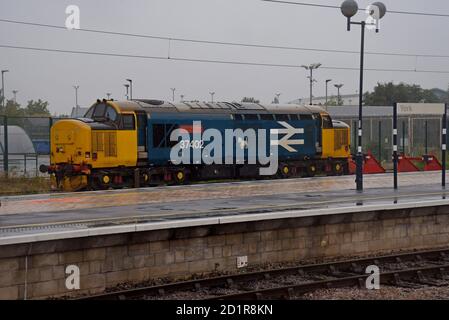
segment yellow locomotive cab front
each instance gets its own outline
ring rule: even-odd
[[[133,173],[125,173],[122,168],[132,168],[136,167],[138,156],[136,122],[134,111],[125,105],[120,108],[112,101],[98,101],[89,109],[84,118],[76,119],[63,119],[56,122],[51,129],[51,143],[50,166],[41,165],[40,171],[50,173],[53,189],[68,191],[75,191],[87,188],[106,188],[113,184],[117,185],[126,183],[124,176],[129,176]]]
[[[91,160],[90,150],[91,150],[91,127],[79,120],[71,119],[56,122],[51,129],[51,141],[53,142],[51,146],[51,159],[50,157],[51,164],[60,164],[64,163],[75,164],[89,164]]]
[[[89,165],[91,164],[91,130],[90,126],[79,120],[71,119],[57,121],[51,128],[51,137],[50,166],[43,169],[51,173],[51,184],[53,189],[59,189],[69,191],[75,191],[85,188],[88,184]]]

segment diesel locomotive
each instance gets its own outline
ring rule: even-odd
[[[267,105],[256,103],[216,102],[189,102],[171,103],[166,101],[141,99],[122,101],[106,100],[102,99],[93,104],[81,119],[62,119],[54,123],[51,129],[50,166],[41,166],[40,171],[50,173],[53,189],[68,191],[146,186],[158,184],[183,184],[190,181],[224,179],[242,179],[261,178],[260,169],[265,166],[248,150],[256,142],[259,150],[265,141],[253,141],[249,142],[247,133],[250,129],[257,133],[263,130],[269,133],[255,140],[267,140],[265,154],[269,155],[274,144],[277,148],[276,169],[270,177],[284,178],[323,175],[340,175],[348,173],[348,161],[350,157],[350,134],[348,124],[333,120],[325,110],[316,106],[304,106],[292,104],[277,104]],[[199,149],[205,150],[212,141],[202,136],[209,128],[224,135],[226,130],[241,130],[244,136],[235,135],[232,144],[243,150],[244,160],[226,154],[224,139],[220,142],[222,149],[215,152],[214,157],[223,160],[209,163],[200,159],[189,163],[173,162],[173,148],[177,147],[183,152],[193,152]],[[173,132],[182,128],[183,137],[173,141]],[[277,134],[277,140],[273,142],[270,137],[273,132]]]

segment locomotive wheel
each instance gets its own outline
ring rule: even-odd
[[[344,168],[342,164],[338,162],[337,163],[333,163],[332,166],[332,173],[335,175],[342,175],[344,171]]]
[[[282,164],[280,167],[280,173],[281,177],[286,178],[288,178],[291,174],[291,168],[286,164]]]
[[[110,179],[109,175],[105,175],[107,174],[101,176],[101,180],[102,184],[106,185],[110,185],[109,184],[111,181],[111,177]]]
[[[110,175],[106,173],[102,173],[93,178],[92,188],[95,190],[103,190],[108,189],[112,182],[112,179]]]
[[[306,170],[308,178],[309,177],[314,177],[317,171],[317,168],[315,164],[311,164],[309,165],[308,165]]]
[[[174,179],[177,184],[182,184],[184,183],[186,179],[186,175],[184,170],[177,170],[179,171],[175,171],[174,175]]]
[[[150,176],[149,172],[144,172],[143,174],[142,172],[141,178],[142,184],[143,186],[147,186],[149,185],[151,180],[151,176]]]

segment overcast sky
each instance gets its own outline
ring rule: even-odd
[[[177,101],[182,93],[186,99],[208,100],[210,91],[216,91],[215,99],[226,101],[240,100],[244,96],[253,96],[264,102],[271,102],[276,92],[281,94],[281,102],[287,102],[300,97],[308,96],[308,81],[305,69],[187,62],[29,51],[0,48],[0,68],[11,70],[5,77],[7,98],[12,98],[12,90],[18,90],[17,101],[23,104],[28,100],[40,98],[49,101],[51,113],[69,113],[75,102],[73,85],[79,85],[79,105],[88,107],[98,98],[104,98],[109,91],[114,99],[124,99],[126,77],[134,80],[134,98],[171,99],[171,87],[176,87]],[[0,18],[64,26],[66,18],[65,10],[68,5],[78,5],[81,12],[81,28],[194,39],[358,51],[360,47],[360,28],[355,27],[347,33],[345,20],[339,10],[276,4],[254,0],[57,0],[0,0]],[[44,28],[0,22],[0,45],[8,45],[166,57],[168,53],[168,41],[137,38]],[[449,18],[388,14],[382,20],[380,33],[367,32],[366,51],[396,52],[418,54],[449,54],[448,28]],[[170,52],[171,57],[302,65],[319,62],[326,66],[359,67],[358,54],[323,53],[199,44],[171,41]],[[365,76],[365,90],[371,90],[378,81],[417,83],[426,88],[438,87],[446,89],[449,82],[449,74],[437,74],[366,71]],[[385,68],[439,70],[449,70],[449,58],[426,58],[378,56],[366,55],[366,68]],[[314,96],[325,94],[324,79],[333,79],[333,83],[343,83],[342,94],[355,93],[358,89],[358,72],[320,69],[313,75],[318,81],[314,87]],[[388,9],[445,13],[449,15],[449,2],[445,0],[385,0]],[[307,0],[313,3],[340,5],[341,0]],[[371,2],[358,0],[360,8],[366,6]],[[362,12],[357,15],[358,21],[366,17]],[[331,85],[329,94],[336,94],[336,89]]]

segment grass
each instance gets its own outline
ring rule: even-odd
[[[46,193],[51,191],[50,186],[50,179],[47,177],[27,177],[10,175],[10,177],[0,176],[0,196],[22,195],[29,194]]]

